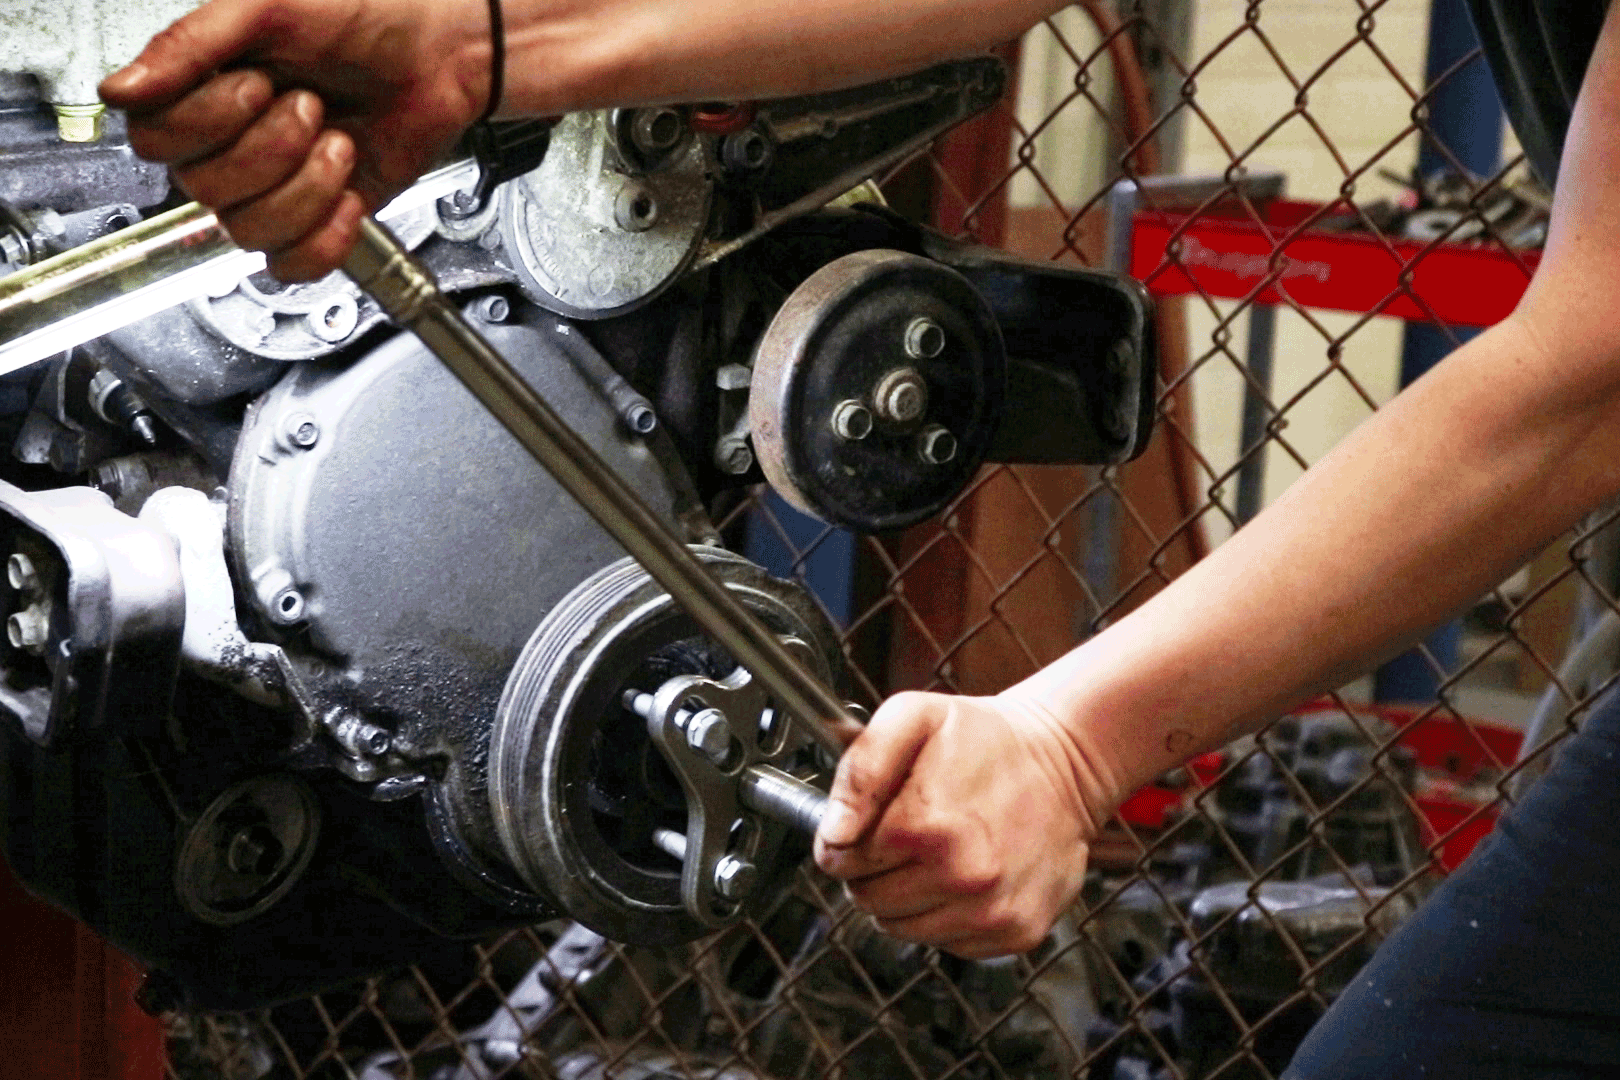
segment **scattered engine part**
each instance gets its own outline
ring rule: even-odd
[[[1280,1074],[1311,1026],[1388,935],[1415,910],[1431,883],[1417,875],[1427,862],[1407,806],[1417,782],[1411,757],[1399,752],[1376,755],[1366,733],[1341,712],[1320,712],[1279,720],[1258,744],[1226,750],[1227,767],[1211,798],[1199,798],[1201,811],[1166,823],[1177,842],[1157,851],[1148,871],[1154,880],[1116,886],[1105,868],[1089,874],[1085,895],[1093,902],[1118,887],[1103,916],[1088,928],[1098,1012],[1084,1045],[1104,1050],[1090,1066],[1091,1078],[1229,1075],[1264,1076],[1242,1059],[1245,1044],[1270,1074]],[[1302,800],[1301,793],[1316,807],[1337,806],[1323,824]],[[1301,977],[1309,969],[1314,996],[1297,1001]],[[1268,880],[1253,882],[1253,866],[1268,866]],[[1263,1022],[1256,1034],[1246,1034],[1244,1026]]]
[[[827,912],[815,894],[831,894],[828,881],[802,882],[761,914],[756,928],[734,930],[697,948],[619,947],[577,923],[555,923],[490,940],[451,959],[427,958],[412,970],[322,995],[319,1012],[310,1002],[289,1004],[249,1018],[177,1015],[171,1023],[170,1056],[181,1080],[283,1080],[337,1050],[345,1075],[367,1080],[475,1080],[532,1070],[569,1077],[698,1075],[727,1080],[815,1075],[835,1065],[853,1079],[956,1072],[976,1080],[1031,1080],[1072,1072],[1090,1020],[1093,993],[1072,924],[1062,923],[1042,950],[1039,975],[1031,980],[1017,961],[958,962],[885,937],[838,906]],[[338,1050],[322,1016],[346,1015],[362,1001],[387,1028],[365,1023],[344,1029]],[[648,1045],[648,998],[658,1001],[655,1043]]]
[[[1006,357],[1000,331],[990,307],[964,277],[937,262],[903,252],[878,249],[849,254],[826,265],[796,289],[773,319],[759,343],[750,394],[750,421],[760,465],[779,495],[806,513],[862,532],[903,528],[933,515],[954,498],[986,458],[999,423],[1006,380]]]

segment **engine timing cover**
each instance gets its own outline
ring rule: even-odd
[[[408,757],[479,743],[472,731],[491,722],[506,676],[538,622],[581,580],[622,556],[622,550],[415,338],[401,334],[348,366],[317,362],[296,366],[249,410],[231,473],[228,543],[241,582],[249,583],[251,605],[296,657],[318,700],[342,702],[393,728],[395,749]],[[627,431],[601,389],[581,375],[569,355],[587,347],[572,328],[548,316],[541,325],[487,325],[483,332],[562,416],[668,521],[678,493],[641,438]]]

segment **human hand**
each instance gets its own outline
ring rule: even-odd
[[[490,52],[487,8],[481,0],[213,0],[157,35],[131,65],[105,79],[99,91],[107,104],[128,111],[131,145],[140,156],[170,165],[186,193],[216,211],[238,245],[268,253],[270,271],[283,281],[315,280],[340,265],[356,238],[360,218],[406,187],[446,153],[464,128],[481,114],[488,91]]]
[[[845,880],[856,905],[874,916],[883,931],[901,939],[938,945],[966,959],[1025,952],[1036,946],[1082,887],[1089,843],[1112,806],[1112,798],[1068,731],[1047,709],[1006,694],[991,699],[905,692],[887,701],[841,759],[815,846],[816,861],[824,872]]]

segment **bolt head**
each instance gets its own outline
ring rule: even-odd
[[[303,618],[305,610],[305,601],[302,595],[297,589],[289,587],[281,590],[274,596],[269,613],[272,620],[281,625],[290,625],[298,622]]]
[[[908,356],[915,360],[930,359],[939,356],[944,349],[947,342],[945,330],[936,322],[928,317],[919,317],[912,320],[907,327],[905,335],[905,349]]]
[[[723,471],[731,475],[741,475],[747,473],[754,465],[754,456],[752,451],[744,440],[732,438],[722,439],[716,451],[716,464]]]
[[[857,441],[869,436],[873,426],[873,419],[870,411],[859,400],[849,399],[841,402],[834,408],[831,419],[831,425],[836,435],[847,441]]]
[[[492,324],[504,323],[511,315],[511,304],[504,296],[492,295],[483,298],[477,303],[476,312],[483,321]]]
[[[30,590],[38,585],[37,572],[30,558],[21,551],[10,554],[7,564],[7,578],[13,589],[21,591]]]
[[[98,142],[102,137],[106,107],[98,104],[84,105],[54,105],[58,121],[59,136],[64,142],[83,143]]]
[[[955,458],[958,450],[958,443],[954,435],[941,425],[931,425],[918,435],[917,452],[923,462],[933,465],[945,465]]]
[[[287,419],[285,426],[286,437],[292,446],[303,449],[312,448],[319,440],[320,430],[315,418],[308,413],[295,413]]]
[[[730,755],[732,734],[727,717],[717,709],[709,708],[698,712],[688,720],[685,731],[688,745],[717,767],[723,766]]]
[[[642,404],[634,404],[627,412],[625,416],[626,423],[635,434],[647,435],[656,429],[658,421],[655,411],[649,406]]]
[[[267,848],[255,834],[256,830],[250,827],[241,829],[231,837],[226,849],[226,865],[234,873],[244,875],[256,874],[260,872],[260,864],[267,852]]]
[[[905,367],[889,372],[880,379],[874,391],[873,397],[879,414],[891,422],[903,424],[912,423],[922,418],[926,411],[928,403],[928,389],[926,381],[915,368]]]
[[[39,606],[35,605],[8,616],[6,627],[7,639],[13,648],[37,651],[45,645],[49,636],[49,625],[44,613]]]
[[[758,871],[754,864],[747,860],[734,855],[726,855],[716,864],[715,877],[715,887],[722,897],[734,901],[740,901],[751,895],[758,883]]]
[[[641,232],[649,230],[656,224],[659,214],[658,204],[652,191],[640,183],[626,183],[618,193],[614,207],[615,222],[625,232]]]
[[[685,134],[685,121],[678,110],[666,106],[638,109],[631,123],[631,139],[637,149],[649,154],[657,154],[671,149],[679,143]]]

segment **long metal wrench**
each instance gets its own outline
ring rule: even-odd
[[[397,324],[412,331],[528,450],[533,456],[647,571],[701,627],[768,688],[778,705],[805,725],[814,738],[836,758],[845,746],[836,729],[853,732],[860,725],[843,701],[793,659],[775,635],[713,578],[644,502],[461,315],[427,270],[381,225],[369,218],[362,221],[359,239],[343,269]]]

